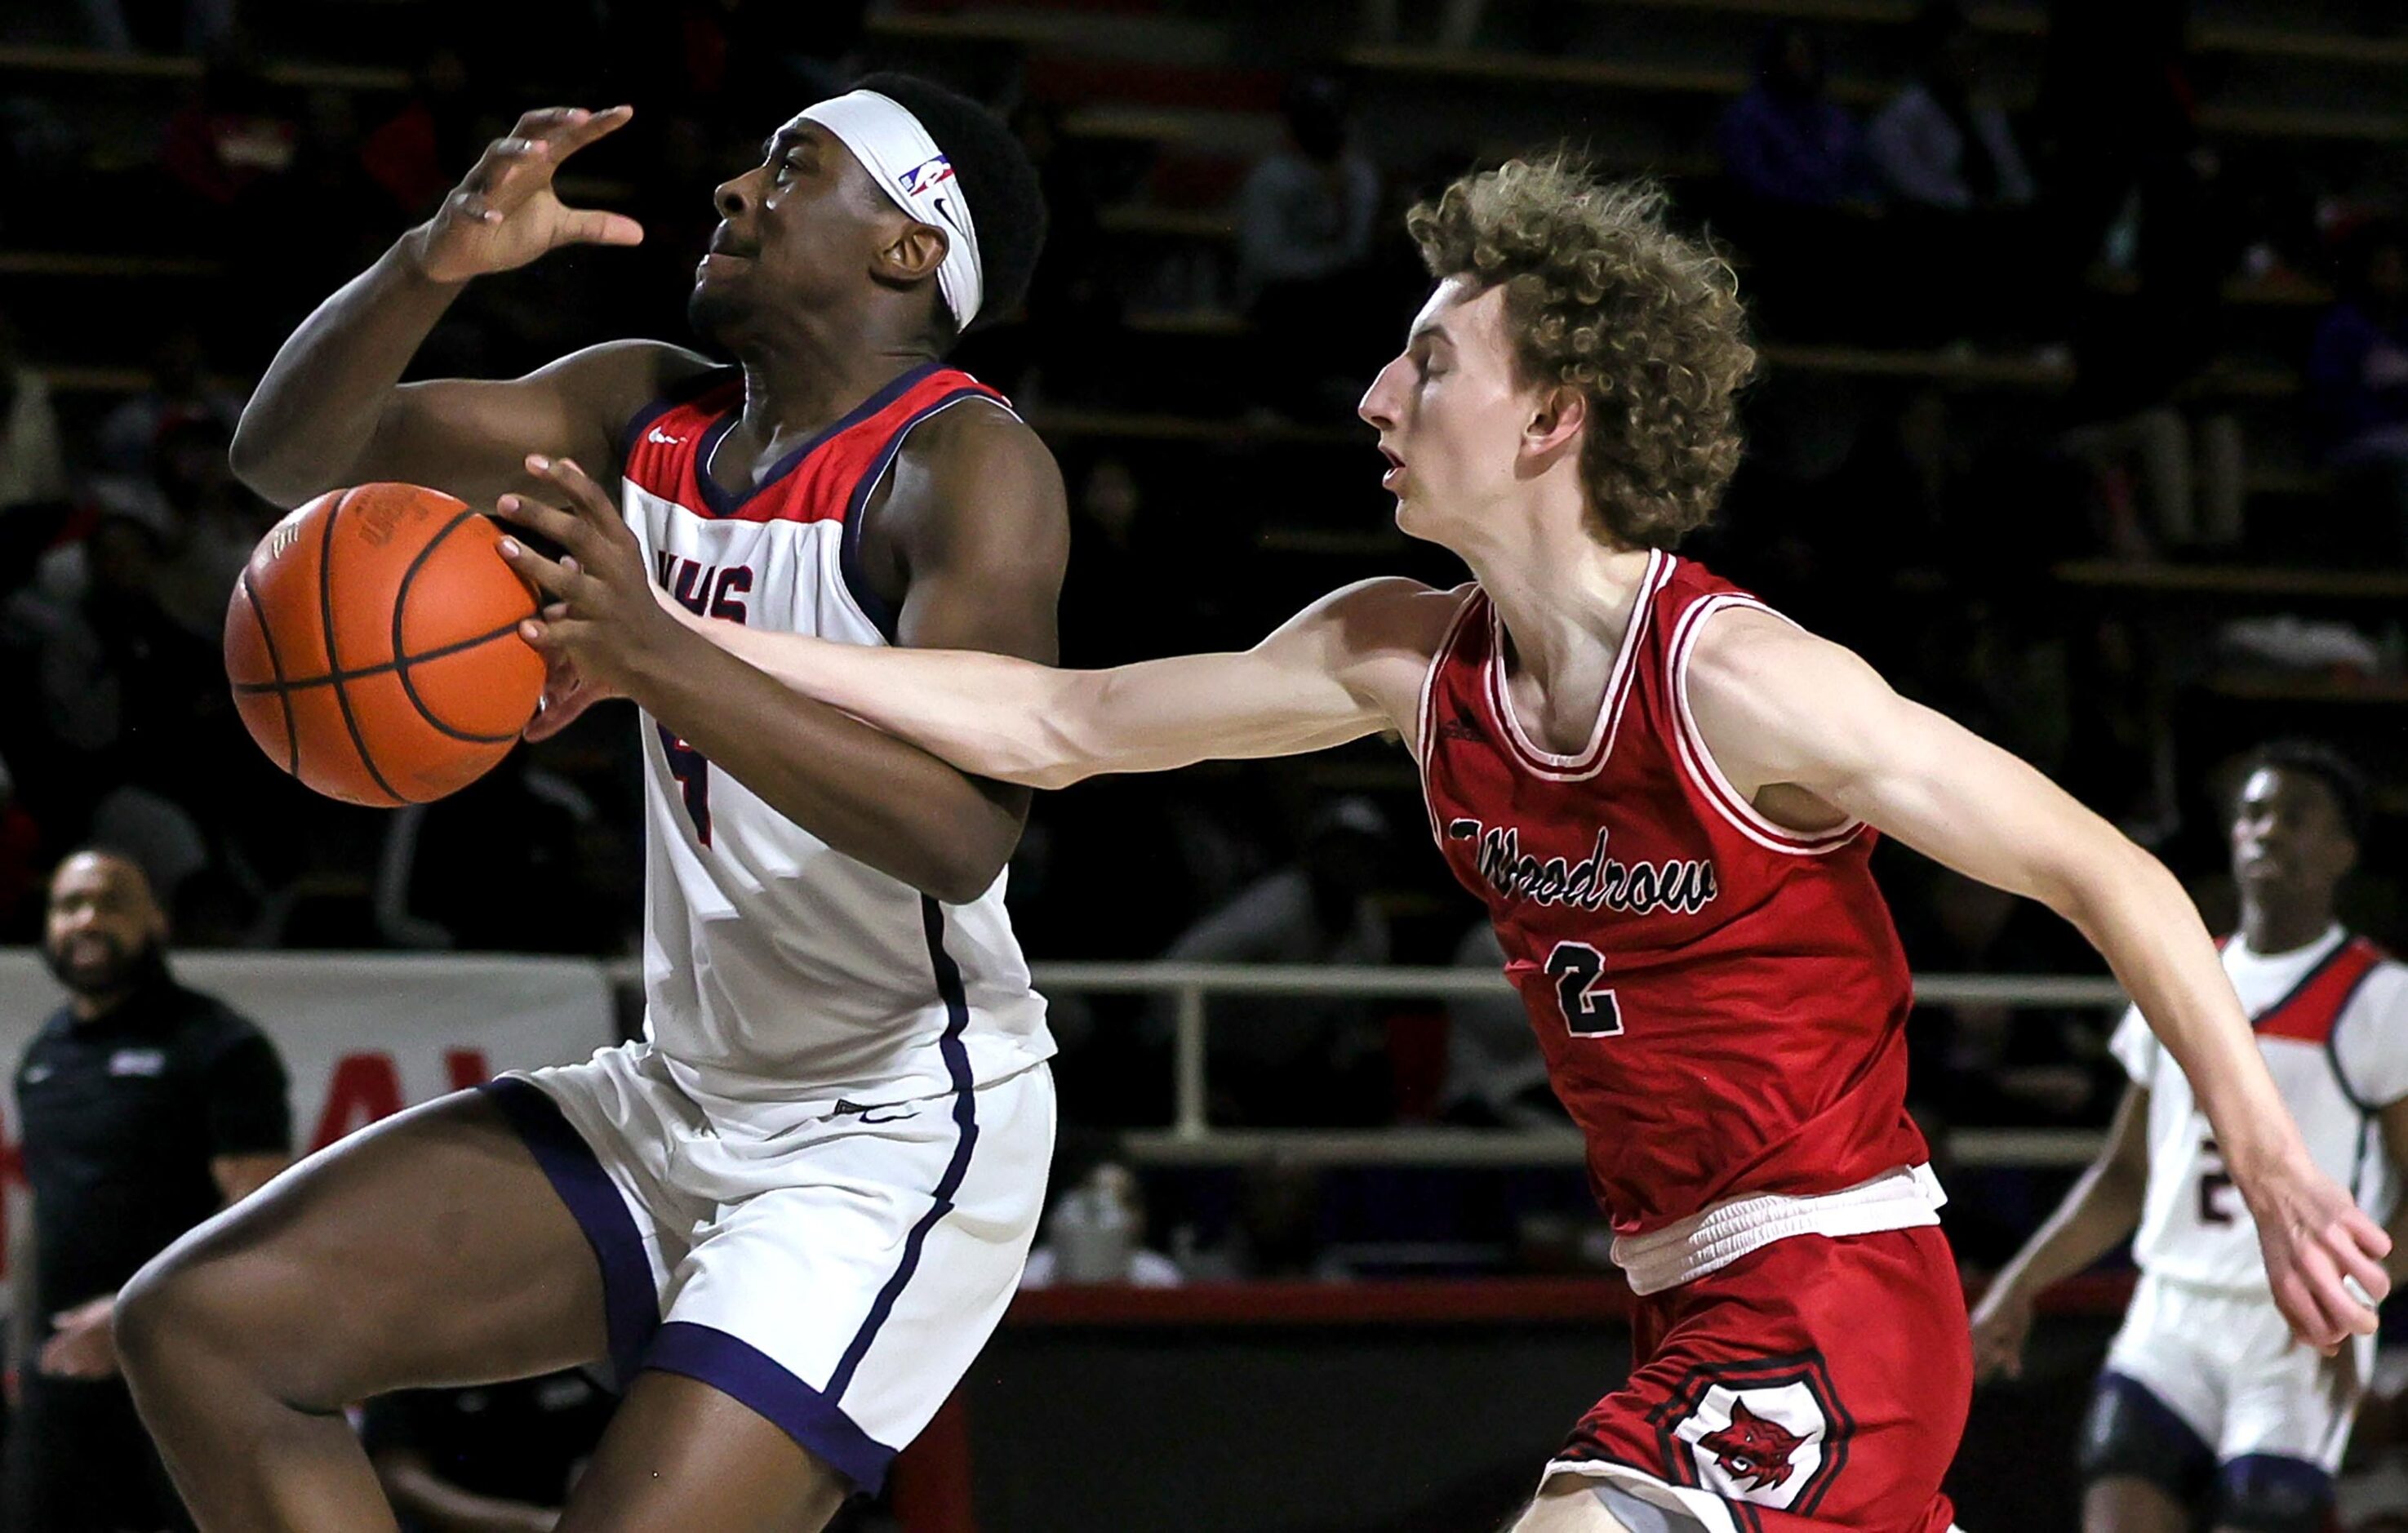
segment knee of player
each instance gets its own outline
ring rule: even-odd
[[[112,1313],[113,1342],[122,1369],[131,1380],[174,1367],[179,1356],[203,1349],[214,1353],[239,1349],[246,1335],[226,1273],[187,1242],[169,1249],[144,1266],[120,1291]]]
[[[122,1368],[131,1379],[157,1368],[169,1356],[181,1330],[177,1311],[185,1306],[185,1282],[178,1271],[170,1252],[151,1261],[120,1290],[113,1309],[111,1325],[115,1348]]]

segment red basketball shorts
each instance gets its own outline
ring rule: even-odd
[[[1606,1480],[1638,1499],[1687,1513],[1713,1533],[1800,1533],[1806,1529],[1851,1529],[1865,1533],[1946,1533],[1954,1512],[1940,1487],[1964,1431],[1972,1383],[1968,1323],[1957,1271],[1941,1231],[1926,1226],[1840,1239],[1806,1235],[1776,1241],[1698,1280],[1640,1300],[1634,1321],[1634,1368],[1626,1385],[1593,1407],[1546,1471],[1549,1483],[1567,1473]]]

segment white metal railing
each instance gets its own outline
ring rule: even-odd
[[[1423,1126],[1361,1130],[1213,1128],[1206,1116],[1207,1000],[1212,995],[1451,998],[1513,996],[1512,988],[1499,971],[1432,967],[1354,967],[1279,965],[1057,962],[1032,965],[1036,983],[1045,991],[1094,994],[1168,994],[1174,1001],[1174,1122],[1167,1130],[1131,1132],[1123,1139],[1132,1158],[1158,1164],[1222,1164],[1276,1153],[1313,1163],[1466,1166],[1581,1165],[1584,1142],[1575,1129],[1483,1129]],[[2113,1008],[2127,1004],[2121,986],[2107,977],[1918,974],[1914,981],[1917,1003]],[[2102,1137],[2090,1129],[1961,1129],[1951,1132],[1949,1149],[1959,1166],[2080,1166],[2095,1156]]]
[[[1168,995],[1173,1001],[1175,1112],[1169,1128],[1130,1132],[1124,1140],[1132,1158],[1157,1164],[1228,1164],[1276,1153],[1313,1163],[1456,1166],[1580,1165],[1583,1140],[1573,1129],[1484,1129],[1423,1126],[1359,1130],[1214,1128],[1207,1115],[1208,999],[1214,996],[1460,998],[1513,996],[1512,988],[1498,971],[1439,967],[1370,967],[1236,964],[1049,962],[1031,966],[1039,989],[1055,993]],[[1916,975],[1914,993],[1918,1003],[2108,1009],[2127,1004],[2122,989],[2108,977]],[[1961,1166],[2080,1166],[2095,1155],[2103,1136],[2083,1129],[1958,1129],[1951,1134],[1948,1149]],[[638,966],[625,961],[610,966],[614,980],[640,981]]]

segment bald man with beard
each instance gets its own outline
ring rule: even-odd
[[[259,1187],[290,1162],[292,1132],[285,1070],[258,1027],[215,1000],[177,984],[166,963],[167,922],[141,869],[121,855],[84,850],[63,861],[50,882],[42,954],[69,997],[29,1044],[15,1077],[24,1168],[35,1195],[33,1263],[16,1272],[20,1415],[10,1438],[9,1526],[22,1533],[98,1533],[189,1526],[119,1373],[112,1319],[117,1288],[181,1234]]]

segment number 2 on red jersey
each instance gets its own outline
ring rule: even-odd
[[[1598,951],[1585,943],[1567,940],[1558,942],[1550,953],[1543,969],[1555,982],[1556,998],[1569,1031],[1575,1037],[1612,1037],[1625,1031],[1614,989],[1603,983],[1604,960]]]

